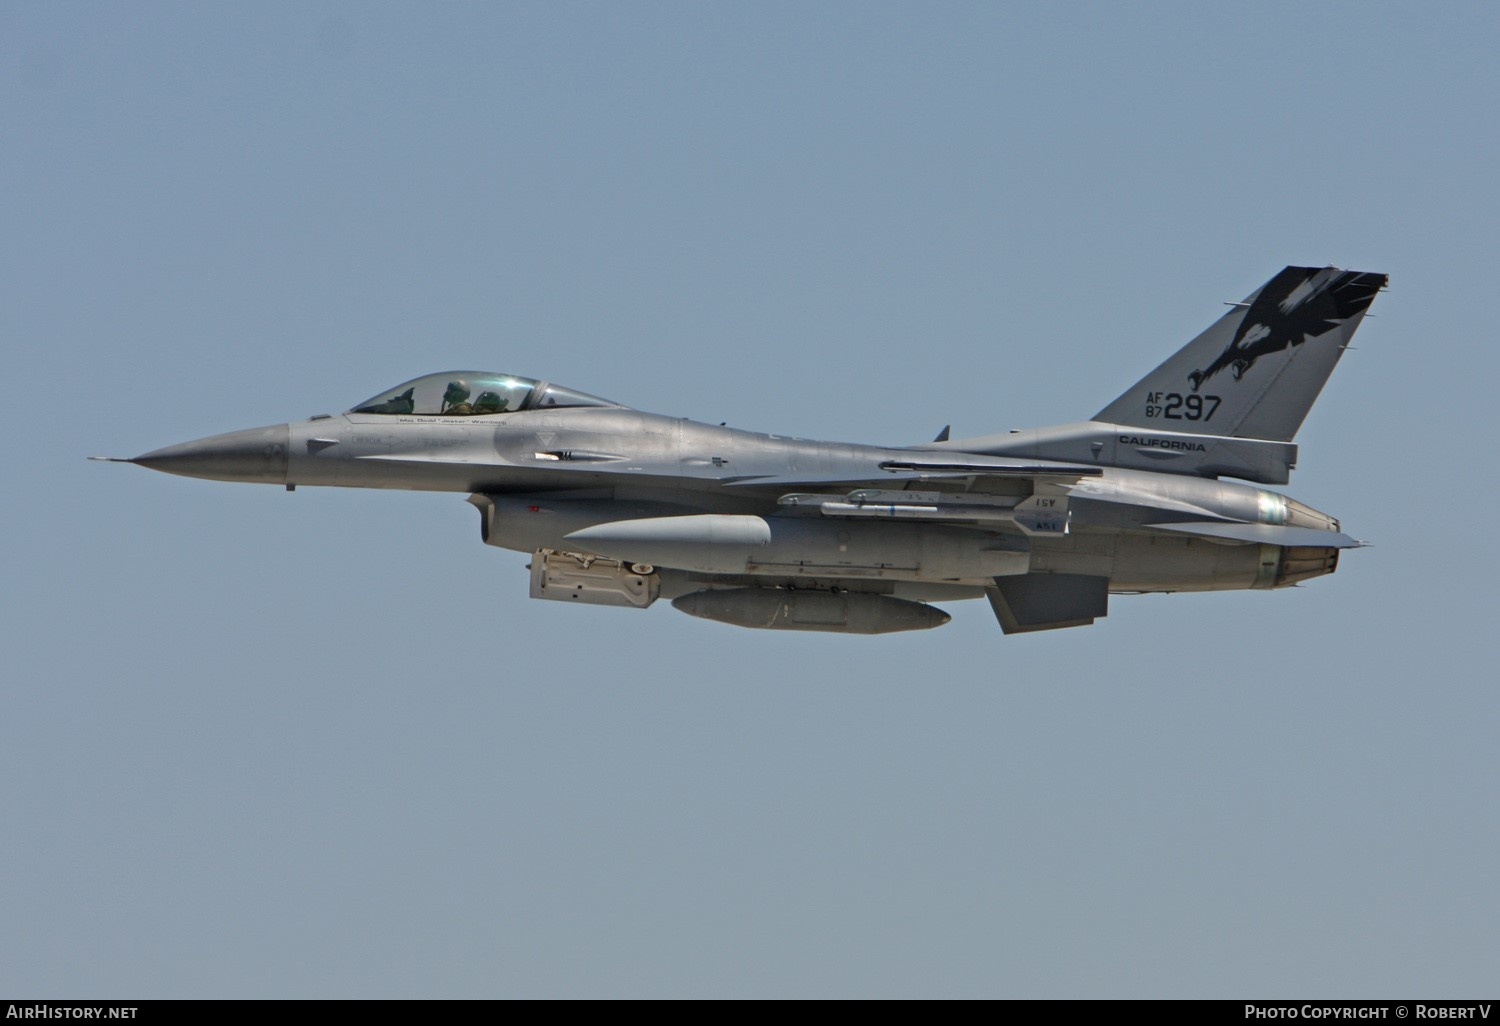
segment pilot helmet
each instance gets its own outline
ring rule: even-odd
[[[492,413],[503,412],[508,404],[508,400],[501,397],[497,392],[488,390],[480,393],[474,402],[473,406],[475,413]]]

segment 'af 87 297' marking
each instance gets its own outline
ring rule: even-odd
[[[1144,413],[1148,418],[1177,419],[1206,422],[1211,419],[1221,403],[1220,396],[1154,392],[1148,394]]]

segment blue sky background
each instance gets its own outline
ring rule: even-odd
[[[3,509],[0,724],[0,993],[31,997],[948,996],[1492,997],[1500,961],[1500,838],[1493,420],[1498,9],[1485,4],[245,4],[13,2],[0,6],[0,323],[12,440]],[[84,461],[344,408],[404,378],[457,366],[544,377],[649,410],[810,437],[898,444],[1085,419],[1284,264],[1330,262],[1393,277],[1306,426],[1292,493],[1371,541],[1332,577],[1283,592],[1121,598],[1094,628],[1005,638],[984,603],[956,603],[943,630],[874,638],[747,631],[677,615],[530,602],[524,556],[487,548],[462,497],[217,484]]]

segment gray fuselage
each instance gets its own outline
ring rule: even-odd
[[[618,521],[715,515],[758,518],[768,525],[770,538],[673,537],[614,542],[621,558],[662,565],[667,596],[712,583],[845,588],[914,598],[977,597],[996,577],[1028,573],[1082,574],[1107,578],[1112,592],[1195,591],[1276,587],[1333,570],[1337,552],[1271,544],[1233,544],[1197,536],[1176,536],[1151,525],[1208,518],[1337,530],[1337,522],[1277,493],[1240,483],[1114,467],[1087,468],[1094,475],[1046,488],[1025,477],[977,477],[957,471],[883,470],[894,462],[971,459],[996,468],[1053,469],[1063,477],[1081,464],[1049,463],[963,452],[951,445],[897,448],[813,441],[756,433],[611,406],[593,406],[462,417],[350,413],[205,439],[139,457],[144,466],[197,476],[298,485],[471,492],[490,544],[525,552],[578,549],[575,532]],[[937,524],[892,516],[830,517],[802,499],[841,499],[839,481],[855,487],[885,479],[891,491],[946,495],[1003,509],[1041,491],[1055,492],[1067,505],[1069,519],[1064,533],[1028,533],[1010,522],[949,516]]]

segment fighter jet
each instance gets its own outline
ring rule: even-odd
[[[174,474],[225,481],[470,493],[485,544],[529,554],[531,598],[645,609],[662,598],[689,615],[750,628],[875,634],[938,627],[951,616],[930,603],[984,597],[1007,634],[1086,625],[1107,614],[1111,594],[1283,588],[1335,571],[1342,550],[1359,546],[1335,518],[1261,485],[1287,484],[1298,455],[1293,438],[1387,276],[1332,268],[1287,267],[1088,421],[953,441],[946,427],[933,442],[898,448],[804,440],[653,414],[544,380],[475,370],[429,374],[394,386],[338,415],[228,433],[116,460]]]

